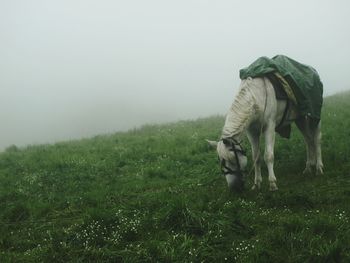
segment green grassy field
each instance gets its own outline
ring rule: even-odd
[[[350,262],[350,92],[326,98],[323,111],[323,159],[326,173],[322,176],[302,175],[305,164],[305,147],[301,136],[295,128],[289,141],[278,137],[275,149],[275,170],[279,188],[277,192],[268,192],[267,171],[263,169],[263,186],[259,193],[250,190],[253,180],[252,174],[246,181],[245,191],[241,194],[229,193],[225,180],[220,174],[216,153],[207,146],[205,139],[218,139],[225,119],[221,116],[162,125],[150,125],[128,132],[48,145],[32,146],[22,149],[12,146],[0,155],[0,262],[264,262]]]

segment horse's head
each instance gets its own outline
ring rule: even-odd
[[[239,191],[243,190],[243,186],[244,182],[243,174],[247,165],[247,158],[245,153],[240,143],[232,138],[222,138],[219,142],[213,141],[207,141],[211,147],[216,147],[220,164],[221,170],[226,179],[228,186],[230,190]]]

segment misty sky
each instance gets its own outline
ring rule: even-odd
[[[146,123],[158,123],[209,116],[215,114],[225,114],[239,85],[238,69],[248,65],[261,56],[273,56],[277,54],[284,54],[317,69],[324,84],[325,96],[350,87],[348,78],[350,71],[350,2],[345,0],[242,1],[166,0],[129,1],[85,0],[0,0],[0,151],[12,144],[19,146],[37,143],[45,143],[84,137],[134,128]]]

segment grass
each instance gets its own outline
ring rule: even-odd
[[[305,162],[305,148],[301,135],[294,129],[290,141],[278,138],[275,153],[275,170],[278,181],[279,191],[269,192],[265,169],[263,187],[260,192],[253,192],[249,190],[253,180],[252,175],[246,183],[246,190],[240,194],[230,193],[227,189],[225,179],[220,176],[216,153],[207,146],[205,139],[217,139],[225,119],[221,116],[161,125],[149,125],[127,132],[50,145],[29,146],[23,149],[12,146],[0,155],[0,262],[226,262],[350,262],[350,176],[350,148],[348,142],[350,134],[350,93],[343,93],[326,98],[322,115],[323,127],[323,151],[325,170],[324,176],[302,175]]]

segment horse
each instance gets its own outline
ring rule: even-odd
[[[221,136],[219,141],[207,141],[212,147],[216,147],[222,172],[226,179],[229,189],[239,191],[243,190],[244,176],[247,166],[247,157],[241,143],[244,135],[246,134],[251,145],[253,163],[255,172],[254,183],[251,189],[258,190],[261,188],[262,178],[261,174],[260,137],[264,134],[265,144],[264,159],[268,169],[269,190],[274,191],[278,190],[276,177],[274,171],[274,156],[275,130],[277,126],[282,127],[289,125],[294,122],[302,134],[306,145],[307,158],[304,173],[310,173],[313,169],[318,174],[323,174],[323,166],[321,150],[321,120],[315,123],[312,119],[307,116],[302,116],[298,110],[296,105],[285,100],[277,99],[274,87],[272,83],[267,76],[253,78],[249,77],[242,80],[237,94],[227,114]],[[287,110],[289,114],[288,120],[283,120]]]

